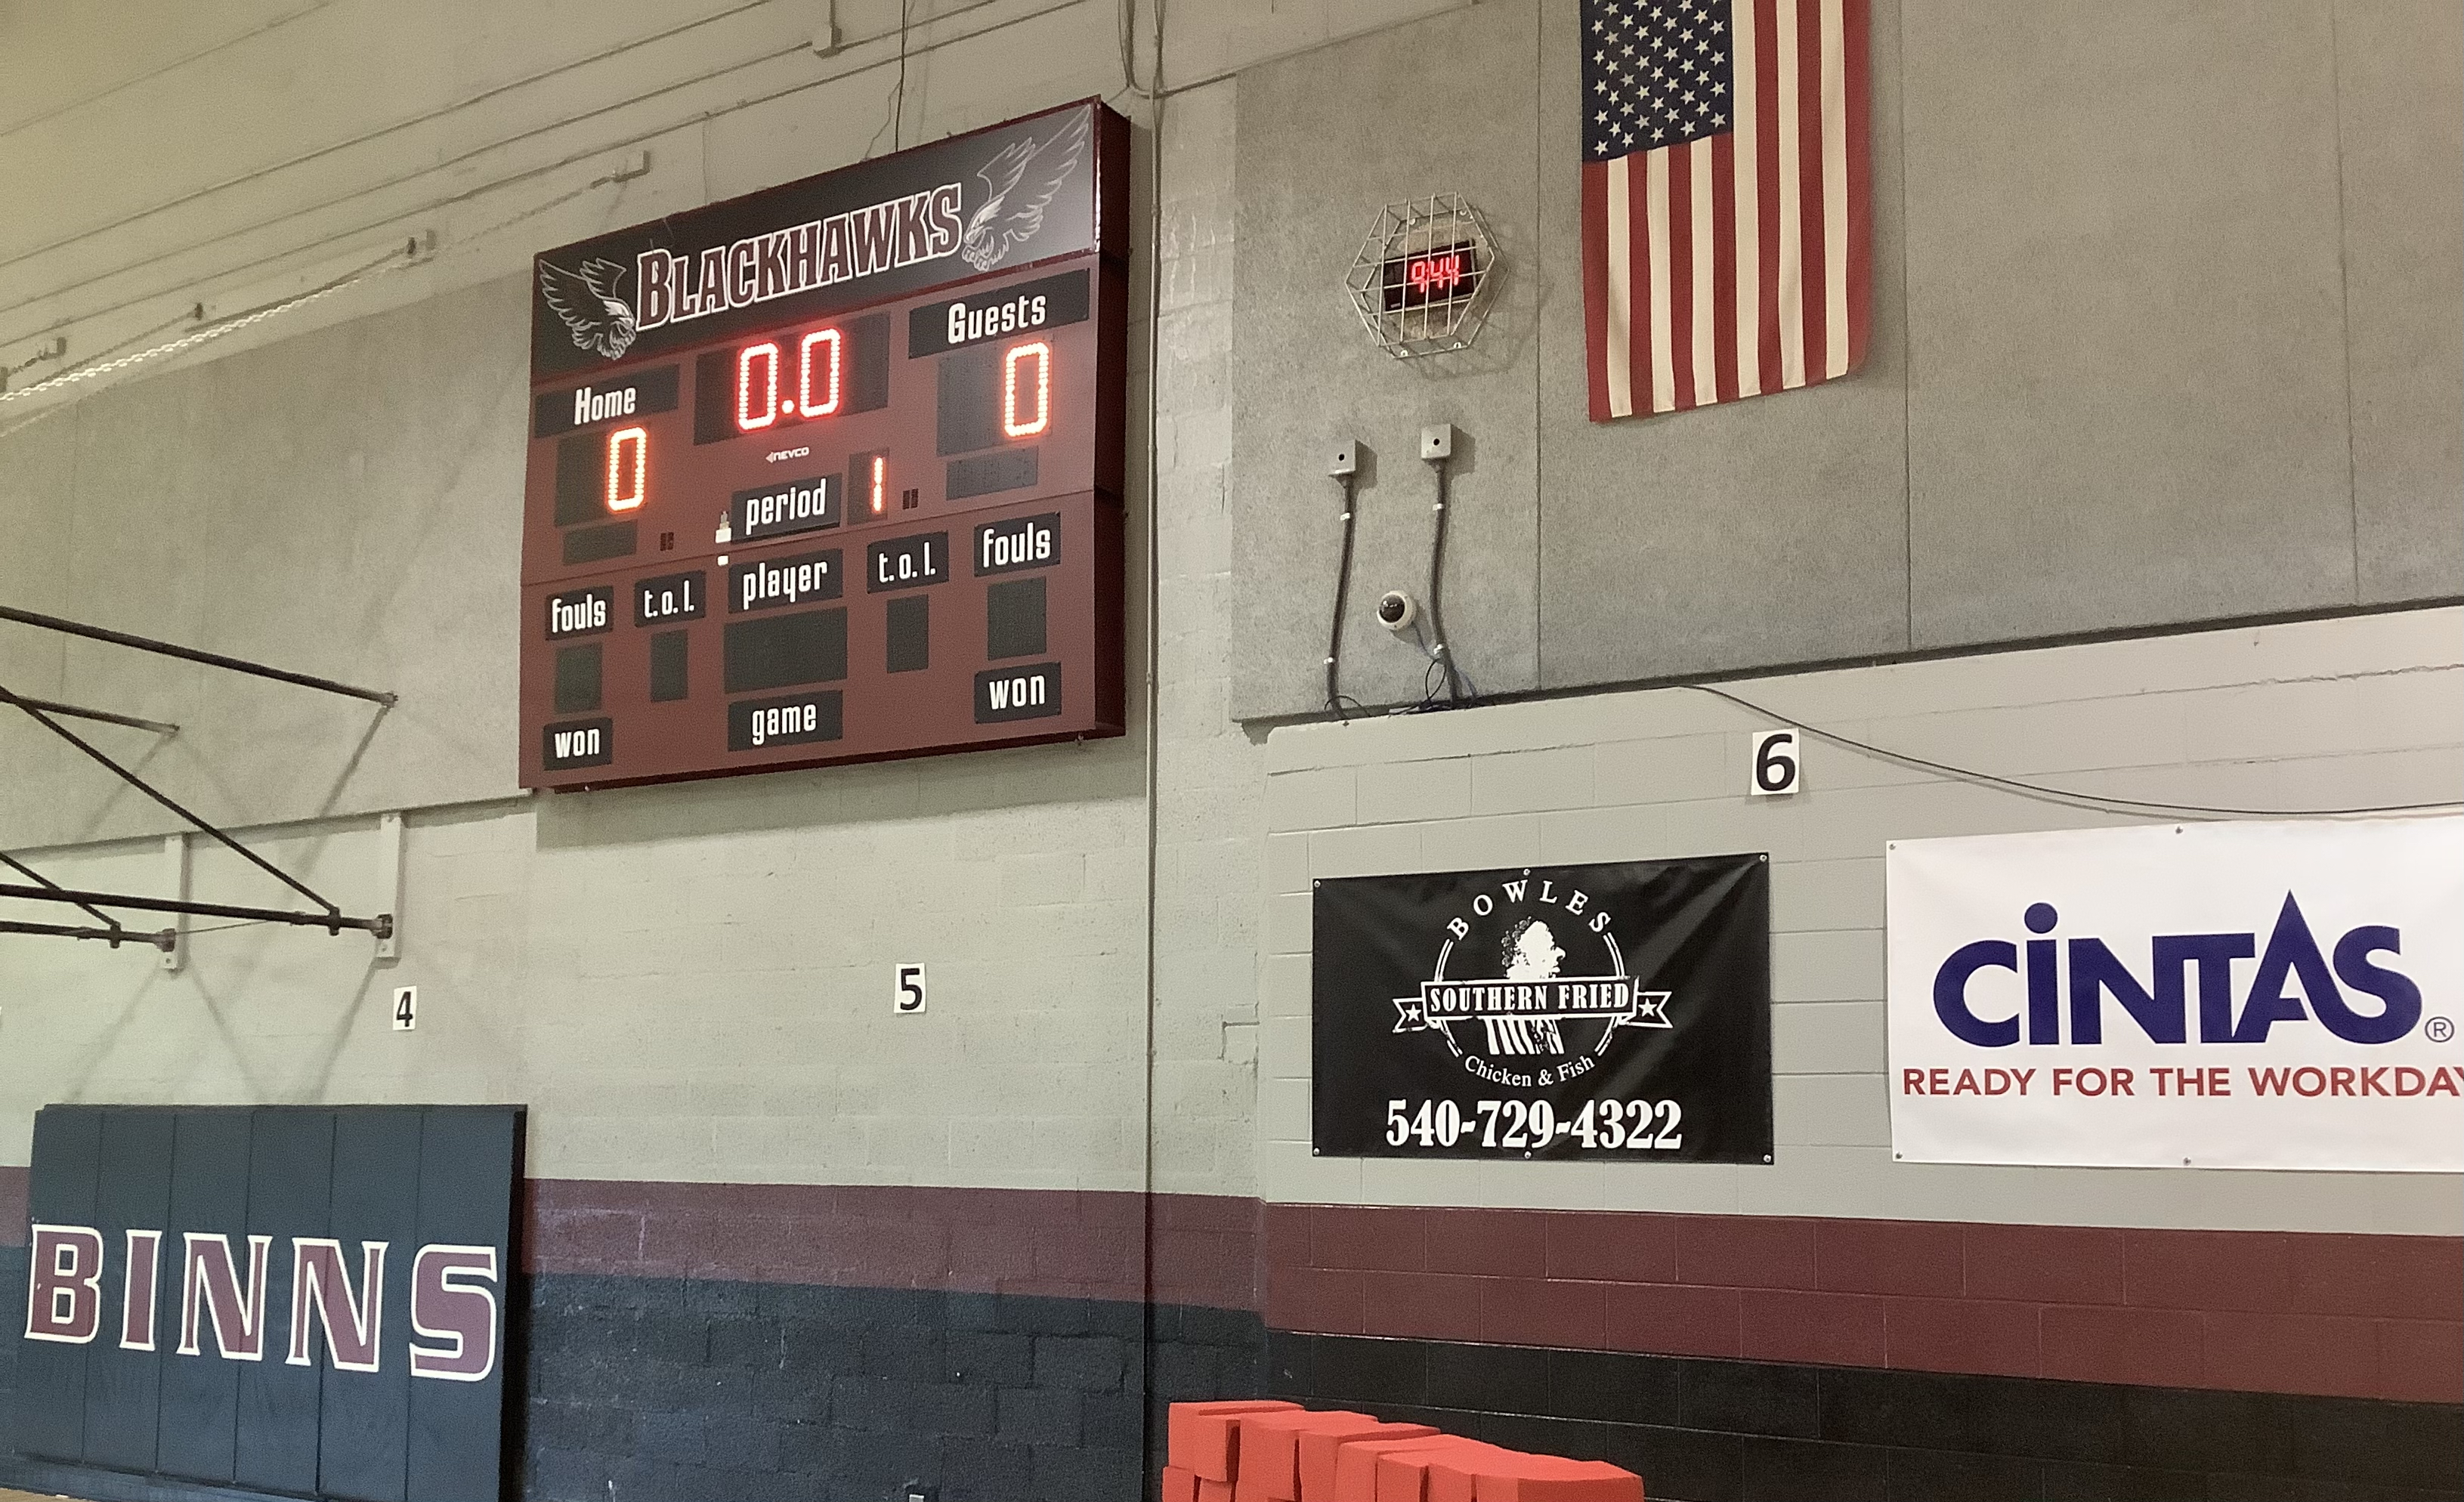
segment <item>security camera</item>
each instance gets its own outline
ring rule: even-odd
[[[1378,621],[1389,630],[1397,632],[1410,627],[1417,620],[1418,606],[1409,594],[1400,590],[1389,590],[1381,596],[1375,608]]]

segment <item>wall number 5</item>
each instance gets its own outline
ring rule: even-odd
[[[893,1010],[902,1015],[922,1013],[926,1007],[927,998],[924,966],[916,963],[902,963],[894,965]]]
[[[1792,795],[1800,789],[1802,772],[1800,733],[1793,729],[1753,733],[1750,741],[1751,755],[1749,793],[1758,796]]]

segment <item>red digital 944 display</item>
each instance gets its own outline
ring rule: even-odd
[[[521,783],[534,787],[605,785],[1121,733],[1124,721],[1121,498],[1124,462],[1126,122],[1089,101],[548,252],[536,260],[521,625]]]

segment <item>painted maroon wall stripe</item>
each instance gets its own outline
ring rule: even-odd
[[[880,1186],[745,1185],[536,1180],[529,1182],[525,1262],[533,1271],[995,1292],[1261,1310],[1274,1329],[2452,1403],[2464,1401],[2464,1239],[2387,1235],[2167,1230],[1783,1217],[1278,1204],[1230,1197],[1155,1196],[1151,1270],[1139,1250],[1145,1214],[1136,1193]],[[25,1243],[27,1171],[0,1166],[0,1246]]]
[[[1145,1198],[1137,1193],[895,1186],[762,1185],[533,1180],[526,1264],[537,1271],[993,1292],[1257,1310],[1261,1301],[1256,1246],[1262,1208],[1255,1200],[1188,1195],[1155,1195],[1152,1270],[1141,1250]]]
[[[1318,1205],[1266,1206],[1266,1321],[1278,1329],[2160,1385],[2464,1403],[2464,1238],[2158,1230],[1835,1219]]]

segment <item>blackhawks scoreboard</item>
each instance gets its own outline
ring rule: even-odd
[[[562,247],[537,256],[532,299],[532,391],[522,547],[521,784],[555,788],[605,785],[1118,734],[1123,729],[1123,519],[1128,131],[1124,119],[1089,100]]]

